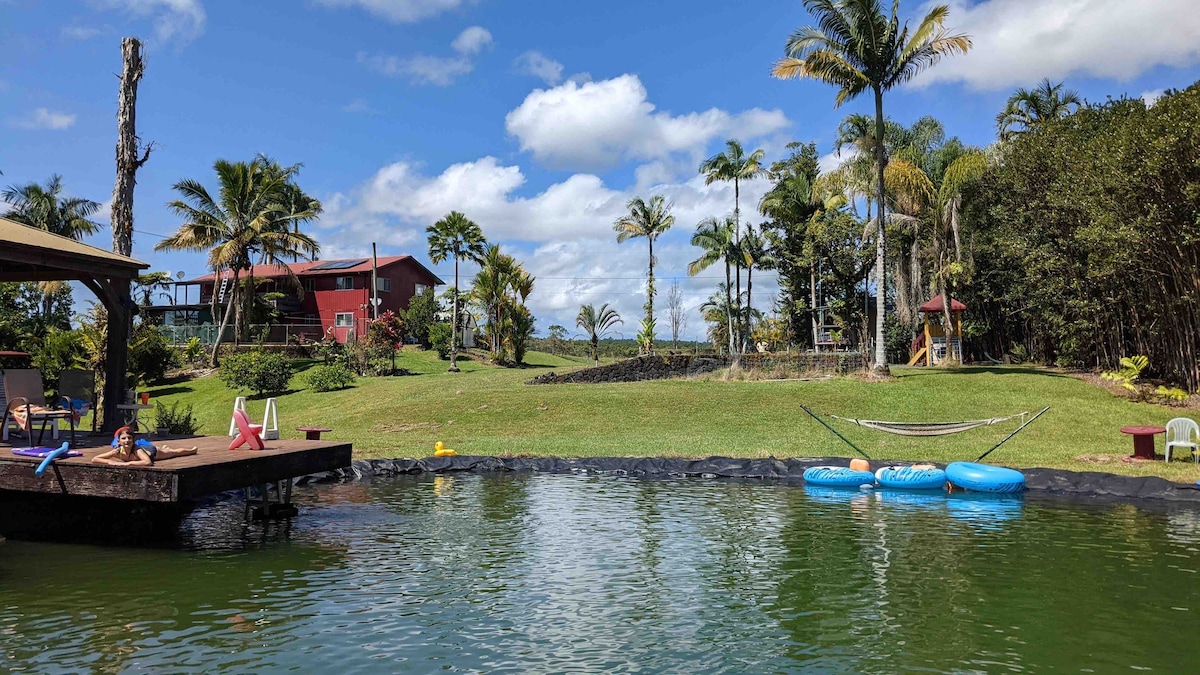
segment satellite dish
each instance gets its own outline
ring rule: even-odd
[[[176,273],[176,278],[180,281],[182,281],[185,277],[186,276],[185,272],[181,270]]]

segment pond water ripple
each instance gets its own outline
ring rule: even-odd
[[[0,548],[0,670],[40,672],[78,671],[397,672],[895,672],[903,669],[942,672],[1110,671],[1147,668],[1161,672],[1199,672],[1200,654],[1190,636],[1200,615],[1200,515],[1197,511],[1023,499],[806,489],[750,482],[642,480],[591,476],[454,475],[298,488],[302,515],[290,523],[248,524],[236,500],[203,506],[184,522],[174,545],[157,548],[118,548],[9,541]]]

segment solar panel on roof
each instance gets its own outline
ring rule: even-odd
[[[319,270],[335,270],[351,268],[367,262],[367,259],[355,259],[353,260],[338,260],[325,262],[313,267],[309,268],[310,271]]]

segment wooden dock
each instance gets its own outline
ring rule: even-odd
[[[12,444],[0,444],[0,491],[93,497],[165,504],[177,504],[224,491],[274,483],[304,475],[348,467],[351,461],[352,447],[349,442],[294,440],[267,441],[265,451],[227,450],[230,440],[226,437],[180,437],[153,441],[173,447],[199,447],[196,455],[167,459],[148,467],[127,467],[90,463],[93,457],[110,449],[108,439],[88,438],[81,434],[79,440],[83,456],[57,460],[38,478],[34,473],[41,459],[13,455],[10,448],[22,445],[21,439],[13,439]],[[47,440],[45,444],[57,447],[58,443]]]

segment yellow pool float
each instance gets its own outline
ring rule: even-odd
[[[443,442],[437,441],[434,447],[434,456],[439,457],[456,456],[457,452],[453,449],[445,448]]]

